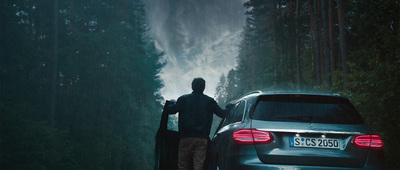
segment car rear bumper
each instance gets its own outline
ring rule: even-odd
[[[228,161],[229,163],[224,165],[226,165],[225,169],[221,167],[221,169],[238,170],[266,170],[264,169],[273,170],[279,170],[283,169],[296,170],[305,170],[303,169],[312,170],[314,169],[317,170],[321,169],[326,170],[347,170],[368,169],[384,169],[383,167],[379,166],[372,166],[367,164],[364,168],[341,167],[316,166],[298,165],[274,164],[267,164],[263,163],[259,160],[257,156],[249,156],[251,155],[244,156],[242,155],[237,157],[235,156],[231,157]]]

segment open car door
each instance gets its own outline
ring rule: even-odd
[[[168,124],[173,122],[168,120],[170,117],[166,109],[171,103],[170,101],[166,101],[163,110],[159,128],[156,135],[156,142],[154,157],[154,170],[177,170],[178,155],[179,139],[179,134],[178,130],[168,129]],[[204,169],[209,169],[211,166],[208,164],[212,163],[210,155],[211,149],[211,141],[209,141],[207,149],[207,156],[204,165]],[[193,163],[192,160],[189,166],[189,170],[193,170]]]
[[[179,133],[178,131],[170,130],[168,128],[168,120],[169,116],[166,109],[170,103],[169,101],[166,101],[163,110],[159,128],[156,135],[156,142],[154,158],[154,170],[177,170],[178,151],[179,141]]]

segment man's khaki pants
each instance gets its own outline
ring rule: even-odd
[[[194,170],[203,170],[203,165],[206,157],[207,145],[207,139],[201,138],[195,138],[191,137],[189,138],[184,138],[180,139],[179,143],[178,160],[178,170],[188,170],[191,163],[192,157],[193,159],[193,164]]]

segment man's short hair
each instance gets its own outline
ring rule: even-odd
[[[197,77],[199,78],[194,78],[191,85],[192,85],[192,90],[195,92],[203,92],[205,88],[205,80],[203,78]]]

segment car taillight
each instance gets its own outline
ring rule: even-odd
[[[267,144],[273,141],[273,137],[271,133],[266,131],[262,131],[253,129],[240,129],[233,132],[233,139],[235,143],[240,144]]]
[[[381,136],[375,135],[359,135],[361,136],[356,136],[353,140],[353,144],[359,147],[377,148],[378,149],[383,147],[383,143],[380,137]]]

